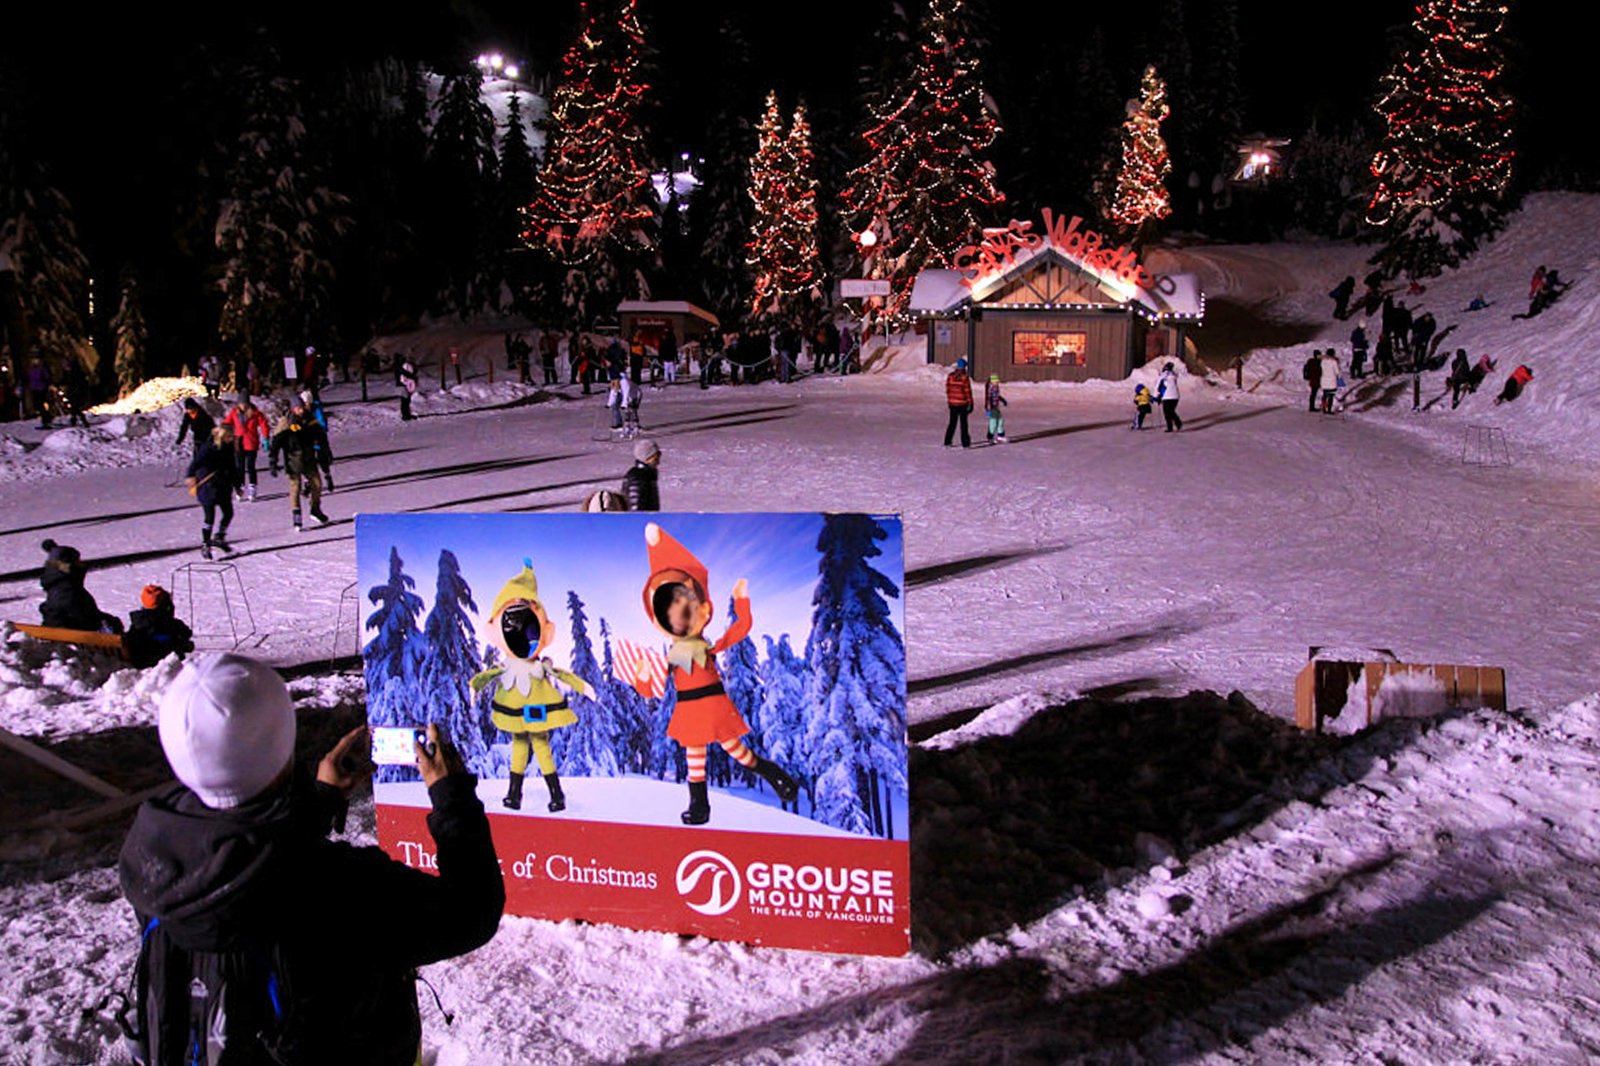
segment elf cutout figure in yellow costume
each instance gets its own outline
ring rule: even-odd
[[[736,619],[714,644],[703,636],[713,614],[707,567],[654,522],[644,528],[650,572],[642,596],[645,614],[661,633],[673,642],[665,655],[622,640],[614,674],[647,698],[661,698],[669,676],[676,684],[676,702],[666,733],[685,748],[690,804],[680,817],[686,825],[704,824],[711,818],[705,768],[709,744],[718,743],[731,757],[764,778],[784,802],[792,801],[799,790],[793,778],[773,762],[752,752],[742,739],[751,730],[723,686],[716,656],[747,637],[751,628],[751,607],[746,580],[739,579],[732,589]]]
[[[469,683],[474,696],[487,685],[494,684],[492,720],[496,727],[512,736],[511,774],[504,805],[513,810],[521,808],[523,782],[531,751],[549,788],[549,811],[561,811],[566,807],[548,734],[555,729],[577,723],[577,716],[553,681],[559,680],[579,695],[589,695],[588,687],[578,675],[558,668],[539,654],[555,637],[555,628],[541,603],[531,560],[523,559],[523,572],[506,583],[494,600],[487,617],[489,643],[500,650],[504,664],[476,674]]]

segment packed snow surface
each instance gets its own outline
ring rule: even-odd
[[[1007,387],[1009,445],[944,450],[941,371],[919,366],[915,340],[869,355],[870,374],[754,387],[646,391],[641,418],[663,450],[662,500],[678,510],[853,510],[904,515],[912,757],[913,955],[874,960],[767,949],[602,926],[507,918],[490,945],[426,972],[456,1020],[447,1027],[424,995],[428,1064],[633,1062],[1582,1063],[1600,1057],[1599,698],[1593,648],[1600,621],[1590,578],[1600,570],[1600,457],[1588,341],[1600,304],[1587,236],[1600,227],[1600,198],[1540,196],[1464,270],[1430,282],[1419,303],[1458,328],[1446,344],[1502,357],[1501,370],[1457,412],[1437,402],[1441,376],[1424,376],[1424,411],[1410,411],[1410,378],[1362,387],[1335,418],[1306,413],[1298,369],[1308,352],[1348,336],[1323,294],[1367,254],[1350,245],[1211,247],[1175,253],[1245,313],[1213,320],[1212,366],[1244,354],[1244,390],[1229,375],[1183,378],[1183,433],[1130,432],[1130,382]],[[332,526],[291,532],[282,482],[261,474],[261,499],[238,507],[227,565],[196,568],[199,513],[176,481],[175,410],[69,431],[0,426],[0,619],[35,620],[43,537],[79,547],[101,608],[125,615],[149,581],[173,588],[203,647],[241,646],[290,672],[305,755],[317,755],[361,716],[362,680],[348,662],[369,605],[354,580],[352,515],[361,511],[569,511],[627,469],[632,444],[608,439],[600,397],[485,380],[503,334],[438,326],[405,340],[419,353],[472,352],[465,383],[441,394],[436,354],[424,364],[417,422],[401,424],[389,379],[327,389],[337,490],[324,501]],[[77,823],[90,794],[0,749],[0,1043],[6,1063],[126,1062],[102,999],[125,980],[137,939],[113,866],[123,822]],[[100,654],[35,645],[7,631],[0,645],[0,726],[130,791],[162,780],[154,709],[177,663],[135,672]],[[1394,715],[1354,737],[1306,737],[1291,728],[1293,679],[1314,646],[1330,655],[1505,666],[1513,710],[1438,709],[1436,694],[1409,682],[1378,694]],[[1535,320],[1511,320],[1537,263],[1560,267],[1573,289]],[[1466,425],[1503,430],[1511,465],[1461,461]],[[1536,370],[1527,395],[1498,409],[1489,400],[1517,361]],[[371,840],[371,804],[356,807],[351,837]],[[1492,308],[1456,315],[1481,290]]]

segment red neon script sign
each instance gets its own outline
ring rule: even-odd
[[[1154,289],[1157,284],[1155,277],[1138,261],[1136,253],[1124,245],[1113,248],[1106,245],[1100,233],[1084,228],[1081,216],[1074,216],[1068,221],[1046,207],[1042,213],[1044,233],[1033,232],[1033,222],[1013,220],[1004,228],[984,228],[980,243],[964,247],[955,256],[951,265],[957,270],[976,269],[976,276],[963,279],[963,284],[970,288],[982,284],[1011,269],[1019,255],[1035,250],[1047,243],[1068,258],[1104,280],[1113,280],[1120,285]]]

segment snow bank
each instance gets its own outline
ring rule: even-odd
[[[1424,294],[1412,297],[1398,295],[1414,313],[1432,312],[1438,322],[1441,354],[1464,348],[1473,362],[1486,353],[1498,364],[1475,394],[1466,396],[1458,410],[1450,411],[1446,368],[1422,374],[1422,412],[1413,414],[1410,375],[1352,383],[1342,397],[1348,410],[1434,435],[1446,449],[1459,451],[1466,425],[1490,426],[1506,432],[1514,461],[1532,451],[1544,457],[1600,460],[1600,373],[1595,373],[1593,343],[1600,326],[1600,254],[1594,247],[1593,234],[1600,231],[1600,194],[1540,193],[1529,197],[1502,234],[1459,268],[1427,282]],[[1270,321],[1303,323],[1316,329],[1315,337],[1290,346],[1249,351],[1243,383],[1249,393],[1278,402],[1305,403],[1301,367],[1313,350],[1335,345],[1348,371],[1351,330],[1363,319],[1359,313],[1343,324],[1333,320],[1327,291],[1346,274],[1364,277],[1369,246],[1330,244],[1206,248],[1175,253],[1188,266],[1213,271],[1209,282],[1241,303],[1255,304]],[[1540,264],[1555,268],[1572,285],[1557,302],[1534,319],[1512,319],[1527,311],[1530,274]],[[1517,365],[1526,363],[1535,373],[1531,385],[1517,401],[1496,407],[1493,401]],[[1468,313],[1468,304],[1480,294],[1491,304],[1487,309]],[[1375,345],[1379,325],[1368,321],[1369,344]]]

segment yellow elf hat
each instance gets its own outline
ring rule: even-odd
[[[495,621],[510,602],[520,600],[536,603],[540,601],[536,577],[532,568],[531,559],[524,558],[522,571],[503,586],[493,601],[488,617],[490,621]]]

